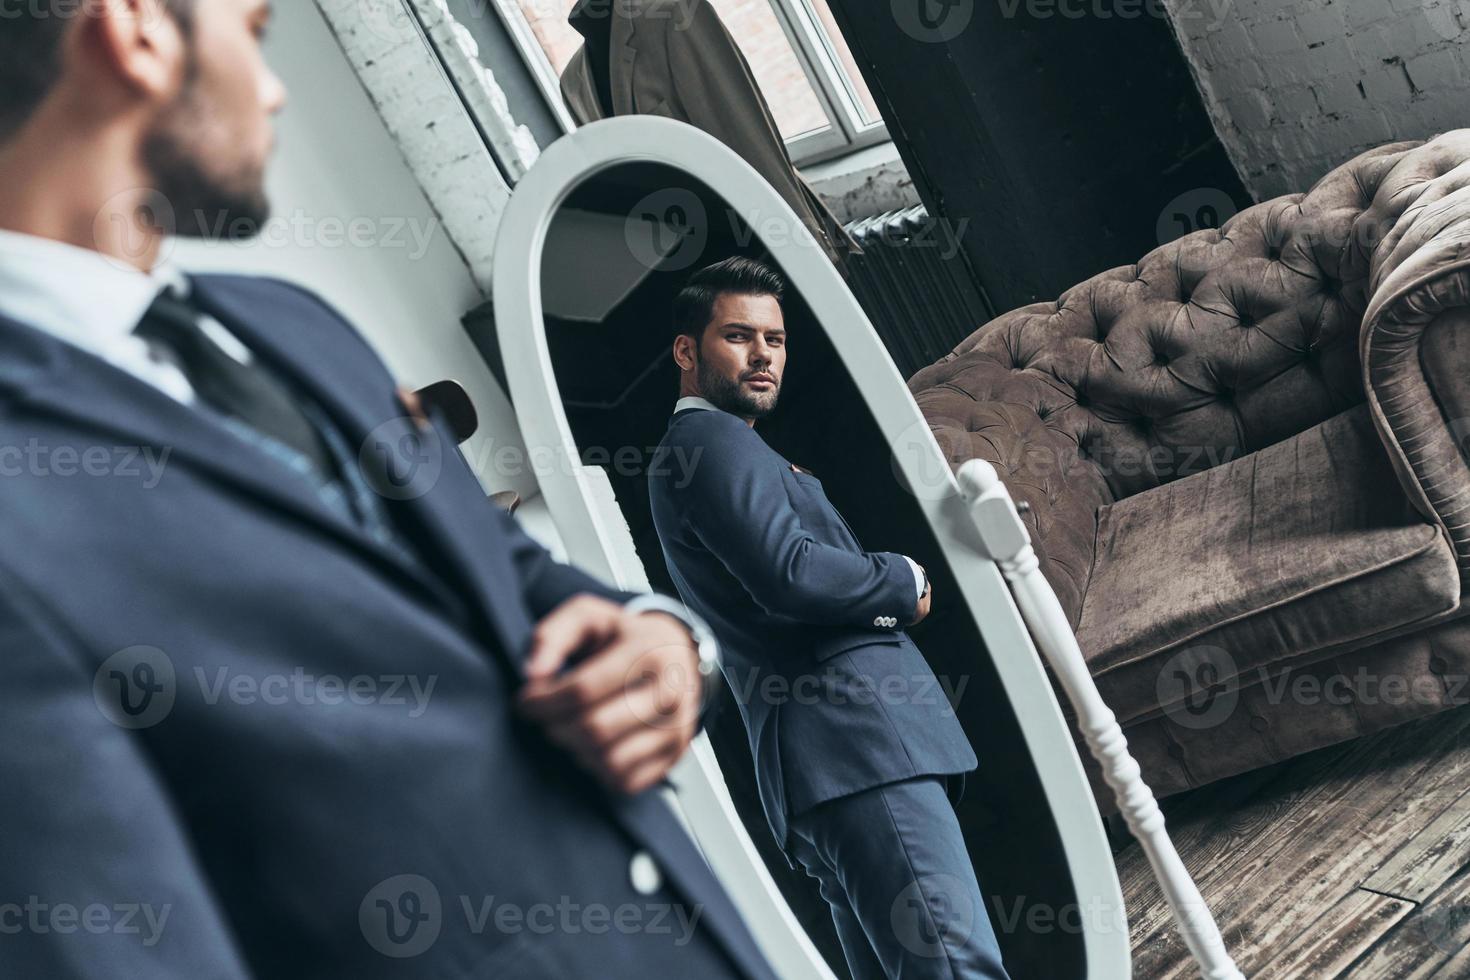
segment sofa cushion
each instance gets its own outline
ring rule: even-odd
[[[1013,310],[980,327],[943,359],[914,374],[908,385],[952,467],[979,457],[994,464],[1013,497],[1031,506],[1025,517],[1041,566],[1075,628],[1088,584],[1098,508],[1256,451],[1309,428],[1365,400],[1358,346],[1374,248],[1409,206],[1436,193],[1431,185],[1470,153],[1470,130],[1422,144],[1405,142],[1376,148],[1333,170],[1307,192],[1260,203],[1235,215],[1219,229],[1203,229],[1164,245],[1130,265],[1106,271],[1072,288],[1057,299]]]
[[[1234,461],[1105,506],[1099,514],[1096,558],[1082,610],[1077,636],[1104,698],[1123,723],[1168,706],[1204,684],[1253,684],[1290,661],[1309,661],[1314,652],[1360,641],[1456,609],[1461,588],[1453,551],[1437,527],[1421,518],[1404,496],[1372,424],[1367,406],[1360,405],[1286,440]]]

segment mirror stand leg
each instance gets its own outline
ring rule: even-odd
[[[1100,696],[1064,611],[1044,575],[1018,511],[992,465],[981,460],[967,461],[956,474],[988,556],[998,564],[1039,649],[1055,673],[1075,711],[1084,738],[1116,800],[1128,828],[1144,850],[1183,937],[1206,980],[1243,980],[1243,976],[1227,951],[1217,925],[1167,833],[1164,817],[1128,749],[1126,739],[1115,717]]]

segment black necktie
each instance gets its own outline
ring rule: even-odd
[[[181,368],[201,401],[307,457],[325,477],[335,473],[324,442],[284,383],[258,364],[242,364],[219,346],[202,328],[203,313],[167,288],[157,297],[134,332],[140,337],[166,347],[176,355]]]

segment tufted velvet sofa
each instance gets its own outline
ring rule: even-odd
[[[1470,147],[1470,129],[1368,151],[1325,176],[1309,192],[1268,201],[1073,288],[1058,300],[1021,308],[981,326],[946,357],[915,374],[908,385],[954,467],[975,456],[992,462],[1020,502],[1045,573],[1061,599],[1100,688],[1156,793],[1176,792],[1460,704],[1470,697],[1470,625],[1463,600],[1470,577]],[[1093,769],[1100,802],[1112,809]]]

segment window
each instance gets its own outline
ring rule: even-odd
[[[749,62],[795,163],[812,163],[888,139],[883,121],[825,0],[710,0]],[[584,39],[566,21],[576,0],[499,0],[509,28],[566,130],[575,125],[563,107],[558,84],[559,76]]]

